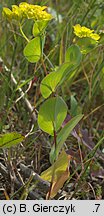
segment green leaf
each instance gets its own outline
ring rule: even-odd
[[[82,55],[81,57],[80,48],[76,45],[72,45],[67,49],[65,57],[65,62],[69,62],[70,63],[76,67],[78,64],[79,66],[79,64],[81,61]]]
[[[41,178],[50,182],[53,178],[51,192],[50,197],[53,198],[57,193],[60,188],[62,188],[63,185],[68,178],[70,173],[69,172],[69,168],[68,170],[70,159],[71,161],[71,157],[68,157],[68,156],[65,151],[62,151],[57,160],[53,165],[43,172],[41,174]]]
[[[39,61],[39,60],[41,56],[41,42],[40,37],[35,37],[37,38],[32,39],[26,46],[24,49],[24,55],[27,59],[29,62],[33,63]]]
[[[70,102],[70,112],[71,116],[75,116],[82,113],[81,107],[79,105],[74,95],[71,95]]]
[[[56,72],[53,72],[46,76],[42,81],[40,86],[40,90],[43,97],[45,98],[49,97],[52,92],[55,92],[56,87],[60,81],[63,75],[63,71],[65,71],[66,67],[67,69],[68,64],[63,64],[65,65],[60,66]]]
[[[72,45],[67,49],[65,57],[65,64],[69,64],[66,66],[68,67],[64,69],[66,70],[62,70],[64,71],[59,73],[63,73],[62,78],[59,85],[63,85],[61,84],[67,79],[69,79],[69,76],[71,78],[73,74],[73,72],[79,65],[82,59],[82,55],[78,46],[76,45]]]
[[[91,50],[92,52],[92,48],[93,49],[97,46],[98,42],[97,43],[94,39],[88,38],[82,38],[78,39],[77,43],[80,48],[81,48],[81,52],[84,54],[86,54],[90,52]]]
[[[57,136],[57,140],[56,155],[60,154],[59,153],[59,152],[63,145],[66,140],[71,132],[78,123],[83,117],[85,115],[79,114],[81,115],[78,115],[72,118],[61,130],[58,134]]]
[[[16,145],[24,140],[26,138],[24,136],[16,132],[13,132],[9,133],[0,135],[0,148],[10,148],[12,146]]]
[[[47,20],[41,20],[43,21],[39,20],[35,22],[33,26],[33,36],[35,37],[40,34],[41,34],[45,31],[45,27],[46,28],[49,21]]]
[[[60,171],[63,172],[65,171],[68,165],[68,160],[69,162],[68,157],[65,151],[62,151],[58,158],[58,160],[50,167],[46,170],[41,173],[41,178],[47,181],[51,182],[52,175],[53,171],[54,168],[55,171],[54,180],[57,180],[58,176],[59,174],[60,176]]]
[[[39,35],[40,33],[39,26],[38,28],[38,23],[36,21],[33,26],[33,36],[35,37]]]
[[[49,97],[52,92],[55,92],[56,88],[60,85],[62,85],[62,84],[68,77],[69,75],[71,78],[71,75],[77,66],[80,64],[82,56],[78,46],[77,45],[73,45],[69,47],[66,53],[65,62],[65,63],[60,66],[57,70],[58,71],[53,72],[45,77],[42,81],[40,86],[40,90],[43,97],[45,98]]]
[[[38,124],[41,129],[49,134],[53,136],[54,134],[54,130],[57,131],[60,127],[66,116],[67,112],[67,106],[66,104],[61,97],[58,96],[58,97],[51,98],[45,101],[40,108],[38,115]]]
[[[70,72],[71,75],[72,65],[69,65],[69,63],[65,63],[59,67],[56,72],[53,72],[47,75],[42,81],[40,85],[40,90],[43,97],[45,98],[49,97],[51,93],[54,93],[59,84],[61,85],[65,78],[68,73]]]

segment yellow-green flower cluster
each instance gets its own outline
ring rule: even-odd
[[[4,15],[7,19],[12,20],[12,19],[19,20],[19,21],[23,19],[33,19],[34,21],[39,20],[50,20],[52,19],[52,15],[46,12],[45,9],[47,8],[46,6],[42,6],[29,4],[25,2],[23,2],[18,5],[20,6],[14,5],[12,5],[12,10],[11,10],[8,8],[4,7],[3,10],[3,17]]]
[[[73,26],[75,35],[81,38],[86,37],[88,37],[95,40],[96,41],[97,41],[101,38],[100,37],[98,34],[94,33],[94,30],[90,30],[90,29],[84,26],[81,27],[78,23],[77,25]]]

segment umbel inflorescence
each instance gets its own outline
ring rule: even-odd
[[[94,30],[92,30],[84,26],[81,27],[80,24],[76,24],[78,25],[73,26],[75,35],[79,37],[80,38],[82,38],[87,37],[92,39],[96,41],[97,42],[100,38],[100,36],[98,34],[94,33]]]
[[[12,10],[9,10],[11,9],[5,7],[3,8],[3,12],[2,12],[5,17],[10,20],[16,20],[20,21],[24,19],[33,19],[34,21],[41,20],[50,20],[52,19],[52,15],[46,12],[45,9],[48,7],[44,6],[41,6],[37,5],[29,4],[25,2],[23,2],[18,5],[20,6],[14,5],[12,5]]]

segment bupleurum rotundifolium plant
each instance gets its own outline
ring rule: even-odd
[[[53,145],[50,152],[50,163],[53,165],[46,170],[41,174],[42,179],[50,181],[51,185],[48,195],[47,193],[47,198],[53,198],[57,194],[58,190],[62,187],[64,183],[68,178],[70,173],[69,170],[69,163],[71,159],[64,150],[63,145],[71,132],[78,123],[83,117],[83,113],[80,113],[74,117],[62,127],[62,124],[67,116],[68,108],[66,103],[61,96],[55,94],[57,89],[62,85],[65,80],[69,79],[73,76],[73,72],[76,72],[82,60],[82,53],[86,54],[95,47],[96,47],[100,38],[98,34],[94,33],[94,30],[91,30],[84,26],[82,27],[78,24],[74,26],[74,32],[78,39],[75,43],[68,47],[66,50],[64,63],[58,66],[56,70],[51,71],[49,74],[44,77],[40,84],[40,91],[45,101],[41,104],[38,114],[38,119],[37,119],[40,129],[47,133],[53,137]],[[25,2],[23,2],[18,5],[12,5],[12,11],[8,8],[4,7],[2,12],[4,17],[11,23],[12,22],[17,25],[19,25],[20,31],[22,35],[26,40],[27,44],[23,51],[24,55],[28,61],[34,63],[40,61],[43,57],[43,50],[45,42],[45,30],[49,21],[53,19],[52,15],[45,11],[46,6],[41,6],[29,4]],[[23,31],[22,27],[26,19],[33,19],[33,29],[32,33],[34,37],[32,40],[29,40]],[[10,147],[14,144],[11,139],[13,139],[15,135],[14,133],[11,135],[4,135],[1,138],[1,147]],[[16,134],[17,138],[16,145],[18,142],[18,138],[21,142],[25,137],[21,137]],[[6,145],[7,141],[10,141],[11,145]]]

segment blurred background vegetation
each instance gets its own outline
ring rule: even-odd
[[[84,119],[82,123],[82,128],[87,130],[87,138],[92,139],[95,144],[104,136],[104,44],[104,2],[101,0],[46,0],[29,1],[29,0],[25,2],[41,5],[47,5],[50,13],[52,13],[55,19],[51,21],[46,30],[46,41],[44,51],[46,57],[45,62],[46,71],[50,72],[54,66],[56,67],[63,62],[66,48],[70,46],[74,42],[73,25],[78,24],[78,23],[96,31],[101,37],[101,42],[99,46],[84,57],[81,65],[78,70],[74,72],[71,80],[67,80],[58,91],[58,92],[65,100],[68,106],[69,112],[71,115],[75,115],[81,112],[84,113]],[[23,50],[27,42],[24,40],[19,32],[18,26],[13,26],[2,18],[2,15],[0,15],[0,89],[0,132],[5,133],[13,131],[17,131],[25,135],[31,131],[24,144],[11,151],[11,157],[15,165],[19,165],[19,162],[24,161],[26,165],[31,165],[34,170],[40,174],[42,170],[46,169],[49,165],[48,155],[51,147],[48,141],[51,138],[44,134],[45,140],[39,137],[40,132],[37,123],[33,124],[30,113],[29,113],[22,97],[16,104],[16,100],[21,96],[18,91],[18,87],[21,87],[24,92],[28,89],[30,81],[33,81],[31,87],[25,96],[30,102],[33,108],[35,107],[37,111],[40,104],[43,100],[39,88],[40,82],[44,77],[44,68],[39,62],[38,65],[27,62],[23,55]],[[98,192],[100,193],[99,197],[104,198],[103,190],[101,190],[102,181],[102,177],[99,184],[97,175],[96,186],[94,181],[91,182],[96,194],[90,193],[86,188],[86,193],[78,191],[75,197],[83,199],[88,197],[92,199],[96,197]],[[11,8],[11,4],[18,4],[23,1],[15,0],[2,0],[0,3],[0,14],[2,13],[3,6]],[[78,147],[76,139],[75,140],[71,135],[67,141],[67,143],[70,149],[74,149],[76,151]],[[31,38],[32,22],[25,22],[24,31],[29,38]],[[14,85],[11,80],[11,74],[12,72],[18,84]],[[103,156],[104,146],[103,144],[100,150],[100,154]],[[5,154],[1,151],[1,160],[2,162]],[[98,161],[100,165],[104,166],[103,160]],[[82,152],[87,151],[83,145],[82,148]],[[91,144],[88,140],[87,143],[90,147]],[[10,190],[5,186],[9,194]],[[87,183],[87,177],[84,182]],[[101,174],[103,177],[103,170]],[[8,157],[8,152],[6,152],[6,153]],[[73,181],[75,184],[75,179]]]

